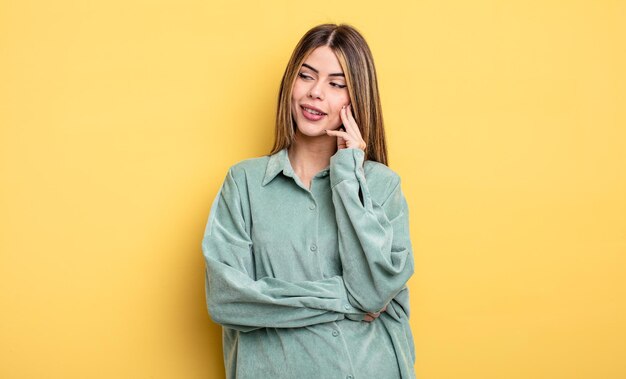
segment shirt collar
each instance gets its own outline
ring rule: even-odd
[[[271,155],[269,158],[266,169],[264,178],[262,184],[264,186],[277,176],[281,171],[287,176],[293,177],[293,170],[289,161],[287,147],[286,147]]]
[[[286,147],[271,155],[270,156],[266,166],[265,175],[262,182],[262,186],[264,186],[270,182],[281,172],[286,176],[296,179],[296,175],[291,164],[289,159],[287,147]],[[330,165],[322,170],[322,175],[327,175],[330,169]]]

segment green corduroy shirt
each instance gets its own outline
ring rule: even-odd
[[[285,148],[272,155],[246,159],[231,166],[212,204],[202,243],[206,271],[205,284],[207,309],[212,320],[223,327],[223,349],[227,379],[300,378],[379,379],[414,378],[415,346],[409,324],[409,297],[406,282],[413,273],[413,255],[409,232],[408,206],[401,188],[399,175],[382,163],[365,160],[364,150],[351,148],[340,149],[330,158],[330,165],[316,174],[307,189],[296,175]],[[386,306],[387,310],[372,322],[362,321],[367,312],[377,312]]]

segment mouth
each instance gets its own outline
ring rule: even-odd
[[[322,112],[319,110],[312,108],[304,106],[301,106],[302,109],[307,112],[316,115],[326,115],[326,113]]]
[[[328,114],[303,106],[301,106],[303,116],[309,120],[314,121],[320,120],[321,119]]]

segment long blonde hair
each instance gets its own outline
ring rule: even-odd
[[[344,73],[355,120],[366,143],[365,159],[376,161],[388,165],[383,118],[376,73],[372,54],[367,43],[359,31],[349,24],[321,24],[310,29],[300,40],[294,50],[288,63],[282,79],[279,93],[276,117],[274,145],[270,155],[292,144],[295,137],[295,123],[291,113],[293,85],[304,61],[313,50],[321,46],[329,46],[337,57]]]

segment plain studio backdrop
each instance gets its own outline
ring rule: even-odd
[[[229,165],[270,152],[279,82],[292,49],[309,28],[323,22],[347,22],[357,27],[369,42],[377,64],[390,156],[389,166],[401,175],[409,207],[416,271],[409,283],[419,379],[622,379],[626,377],[626,15],[625,1],[408,1],[402,2],[324,1],[56,1],[0,0],[0,377],[4,379],[160,378],[223,378],[220,326],[209,321],[204,298],[204,263],[200,245],[210,206]]]

